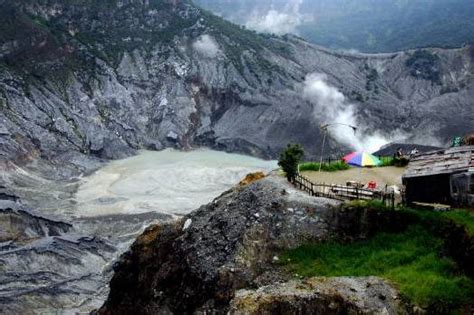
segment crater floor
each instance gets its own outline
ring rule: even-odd
[[[0,235],[0,313],[23,313],[60,311],[71,312],[87,312],[101,306],[106,297],[113,264],[121,253],[128,249],[132,241],[150,224],[169,221],[188,213],[213,199],[239,182],[247,173],[259,170],[270,171],[276,167],[276,161],[265,161],[246,156],[200,149],[188,152],[169,150],[157,152],[143,151],[133,157],[108,163],[89,176],[77,178],[64,184],[44,177],[45,171],[39,172],[39,166],[14,167],[2,174],[4,185],[22,201],[0,200],[0,228],[6,232]]]

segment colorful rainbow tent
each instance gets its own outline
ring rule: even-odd
[[[343,160],[348,164],[355,166],[364,167],[377,166],[381,164],[382,163],[380,159],[373,155],[365,152],[353,152],[343,157]]]

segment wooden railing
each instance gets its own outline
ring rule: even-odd
[[[395,208],[395,194],[393,191],[389,191],[386,186],[384,190],[370,189],[347,186],[336,184],[314,183],[299,173],[291,181],[296,187],[312,196],[329,198],[343,201],[348,200],[379,200],[393,209]]]

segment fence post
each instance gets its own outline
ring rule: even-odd
[[[382,201],[383,199],[383,204],[386,205],[386,201],[387,189],[387,185],[385,185],[385,188],[383,194]]]

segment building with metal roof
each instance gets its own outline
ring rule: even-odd
[[[433,151],[417,155],[411,159],[407,169],[402,178],[405,186],[405,200],[409,205],[415,202],[440,203],[456,206],[474,206],[474,145],[451,148]]]

